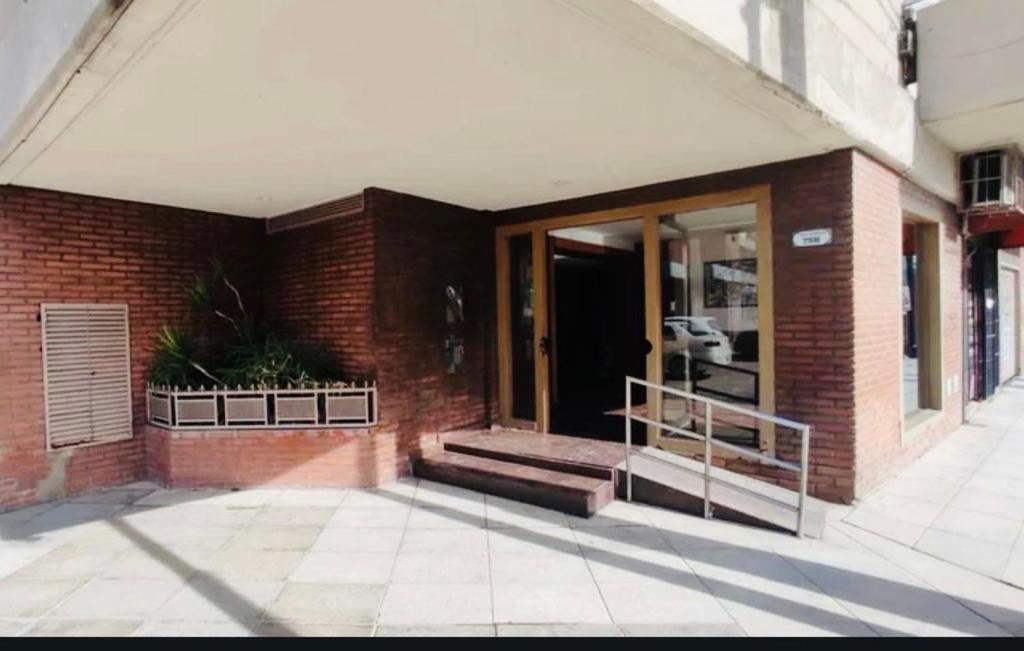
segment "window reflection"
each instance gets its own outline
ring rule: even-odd
[[[510,299],[512,394],[512,418],[530,421],[536,418],[535,397],[534,354],[534,301],[532,235],[526,234],[513,237],[509,239]]]
[[[662,344],[664,384],[697,394],[755,407],[759,404],[760,374],[758,343],[758,287],[756,209],[752,204],[663,216],[660,221],[662,293]],[[715,437],[746,445],[759,446],[758,430],[754,421],[745,417],[723,414],[715,417]],[[693,427],[687,401],[666,398],[662,415],[683,427]]]
[[[904,224],[903,231],[902,274],[903,356],[903,402],[905,415],[912,414],[921,408],[921,393],[920,360],[918,341],[918,314],[919,310],[918,281],[918,257],[917,253],[918,227],[911,224]]]

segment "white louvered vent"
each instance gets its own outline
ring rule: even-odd
[[[47,437],[50,449],[132,438],[132,419],[128,314],[128,306],[121,304],[43,304],[41,311]]]

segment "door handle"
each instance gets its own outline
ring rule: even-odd
[[[546,356],[549,354],[550,344],[550,340],[548,336],[544,336],[540,338],[538,343],[538,347],[542,354]]]

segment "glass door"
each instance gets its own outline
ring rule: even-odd
[[[511,375],[511,419],[527,422],[535,422],[537,417],[536,400],[536,380],[535,373],[536,353],[534,344],[535,312],[534,271],[532,234],[528,233],[508,238],[510,282],[508,297],[510,318],[509,323],[511,343],[510,349]]]
[[[756,204],[742,205],[663,215],[658,220],[659,238],[661,384],[688,392],[756,409],[762,408],[762,362],[761,358],[762,322],[761,288],[764,282],[759,265],[759,249]],[[763,449],[761,429],[753,418],[723,412],[715,416],[714,429],[716,438],[754,449]],[[703,431],[703,415],[695,411],[691,401],[666,395],[660,408],[664,420],[684,429]]]
[[[500,422],[507,426],[618,440],[624,427],[624,378],[628,375],[767,412],[774,412],[770,198],[764,187],[732,192],[726,200],[747,202],[724,205],[722,196],[697,197],[585,215],[559,217],[499,227],[496,232],[499,402]],[[701,426],[700,417],[687,402],[661,396],[660,392],[638,390],[631,399],[636,412],[690,429]],[[765,451],[775,450],[772,428],[737,417],[722,424],[715,417],[715,436]],[[647,444],[690,451],[662,433],[648,431]]]

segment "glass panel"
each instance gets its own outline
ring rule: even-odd
[[[534,360],[534,305],[532,235],[526,234],[509,238],[510,306],[512,393],[512,414],[514,418],[531,421],[536,420]]]
[[[903,399],[905,416],[921,409],[920,395],[921,391],[920,358],[918,347],[918,277],[917,226],[904,223],[903,232],[902,279],[903,349]]]
[[[663,216],[660,221],[662,308],[663,322],[662,347],[664,384],[701,395],[755,407],[759,405],[758,289],[756,207],[751,204]],[[758,429],[753,419],[724,413],[715,417],[715,437],[754,447],[759,445]],[[685,428],[697,427],[688,401],[666,397],[663,406],[663,417]]]

